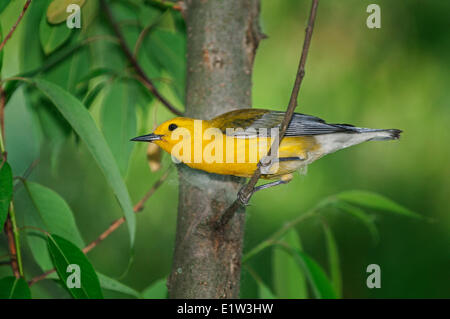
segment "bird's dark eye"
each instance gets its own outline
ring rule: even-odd
[[[170,132],[171,131],[174,131],[178,126],[176,124],[172,123],[173,124],[170,124],[168,128]]]

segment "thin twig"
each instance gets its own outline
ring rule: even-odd
[[[176,3],[170,1],[158,0],[148,0],[146,1],[150,3],[165,9],[171,9],[177,11],[183,11],[183,1],[179,1]]]
[[[13,273],[16,278],[23,276],[22,260],[21,256],[20,243],[20,239],[15,217],[15,212],[12,200],[9,204],[8,214],[5,225],[5,232],[7,236],[9,253],[10,253],[11,266]],[[4,117],[3,119],[5,105],[4,92],[3,88],[0,84],[0,94],[3,98],[0,98],[0,153],[2,155],[1,166],[2,168],[6,160],[6,155],[4,135]]]
[[[305,66],[311,40],[318,4],[318,0],[312,0],[312,4],[307,27],[301,56],[295,82],[285,116],[281,124],[279,138],[277,147],[280,145],[285,134],[288,126],[291,120],[297,105],[297,100],[300,87],[305,74]],[[241,198],[245,198],[248,202],[253,194],[254,188],[262,174],[261,171],[261,162],[259,162],[253,175],[249,181],[240,192],[241,192]],[[243,204],[240,199],[236,199],[230,207],[228,208],[215,225],[216,229],[221,229],[229,222],[236,212]],[[271,154],[271,151],[274,147],[273,143],[268,153]]]
[[[6,95],[4,89],[3,90],[1,83],[0,86],[0,126],[1,132],[0,132],[2,136],[5,136],[4,119],[4,110],[6,103]]]
[[[139,79],[146,88],[166,107],[173,113],[176,115],[181,116],[184,114],[174,107],[169,101],[164,98],[156,88],[151,80],[147,76],[144,71],[141,67],[131,51],[127,45],[124,37],[116,22],[113,17],[112,13],[105,0],[101,0],[101,4],[112,27],[116,35],[120,42],[120,46],[139,77]]]
[[[8,244],[8,248],[10,253],[11,266],[13,273],[16,278],[20,278],[20,273],[18,264],[17,253],[14,236],[12,223],[11,220],[9,213],[5,224],[5,230],[7,237]]]
[[[8,34],[4,39],[0,45],[0,51],[2,50],[6,43],[11,37],[13,33],[16,29],[18,25],[22,19],[30,4],[32,0],[27,0],[18,19],[14,25],[12,27]]]
[[[123,216],[116,220],[103,232],[93,241],[85,247],[82,251],[86,254],[97,246],[116,230],[126,221]],[[152,186],[138,203],[134,207],[133,211],[136,213],[140,212],[144,207],[145,202],[149,200],[149,199],[155,192],[163,183],[167,178],[170,172],[172,167],[169,167],[165,172]],[[30,286],[44,279],[48,276],[56,271],[55,269],[50,269],[44,273],[31,279],[28,283],[29,287]]]

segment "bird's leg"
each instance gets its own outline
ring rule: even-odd
[[[238,198],[242,205],[248,205],[251,196],[257,191],[275,186],[289,183],[292,180],[293,176],[292,174],[285,174],[287,175],[282,175],[280,180],[264,184],[253,188],[252,192],[246,196],[244,193],[245,186],[242,187],[239,191],[237,195]]]
[[[290,182],[292,180],[293,176],[292,174],[287,174],[282,176],[281,175],[281,179],[277,181],[272,182],[261,185],[254,188],[253,192],[255,192],[260,190],[265,189],[279,185],[286,184]]]
[[[255,187],[253,191],[254,192],[265,189],[275,186],[279,185],[286,184],[289,182],[287,181],[279,180],[277,181],[276,181],[268,183],[258,186]]]

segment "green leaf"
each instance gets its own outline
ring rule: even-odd
[[[298,265],[286,251],[279,246],[275,246],[273,253],[273,280],[275,292],[278,298],[289,299],[294,299],[307,298],[308,294],[307,293],[306,280],[304,274]],[[301,250],[301,244],[300,239],[295,229],[290,229],[280,241],[285,243],[289,246],[296,249]]]
[[[11,276],[0,279],[0,299],[31,299],[31,293],[28,286],[27,282],[22,278],[18,278]]]
[[[343,192],[335,196],[339,199],[355,204],[373,209],[391,212],[402,215],[410,217],[419,218],[423,218],[422,216],[400,205],[388,198],[382,195],[375,193],[366,191],[356,190],[349,191]]]
[[[54,24],[58,24],[64,22],[71,13],[66,12],[67,8],[70,4],[74,4],[79,5],[81,8],[85,2],[85,0],[54,0],[54,1],[50,3],[49,7],[48,7],[46,15],[49,23]]]
[[[47,237],[47,244],[49,252],[52,258],[53,263],[57,271],[59,277],[63,284],[69,291],[74,298],[79,299],[83,299],[94,298],[99,299],[103,297],[98,277],[94,269],[87,258],[82,251],[69,241],[57,235],[52,234]],[[69,265],[77,265],[79,268],[80,287],[69,288],[67,283],[73,283],[73,277],[76,273],[76,271],[70,270]]]
[[[167,280],[168,279],[165,278],[158,280],[144,290],[141,294],[142,298],[147,299],[166,299],[168,294],[167,286],[166,285]]]
[[[9,1],[4,1],[0,2],[0,14],[2,13],[5,8],[6,8],[9,3]]]
[[[306,254],[298,249],[292,248],[286,245],[282,245],[283,248],[290,253],[302,269],[306,276],[312,288],[314,294],[316,298],[321,299],[333,299],[337,298],[337,294],[336,294],[330,281],[327,277],[324,271],[319,264]]]
[[[162,68],[169,74],[172,79],[172,85],[176,93],[182,102],[184,99],[185,77],[186,62],[185,53],[185,40],[184,35],[179,32],[172,32],[161,29],[157,29],[150,32],[150,34],[144,42],[147,51],[150,55],[150,61],[157,61]]]
[[[101,118],[102,130],[121,171],[123,177],[126,175],[130,156],[135,144],[129,142],[130,138],[136,135],[137,125],[136,112],[135,108],[137,103],[138,92],[133,81],[115,81],[108,87],[103,100]]]
[[[379,240],[379,233],[374,221],[373,217],[367,214],[360,208],[356,206],[351,205],[343,201],[336,201],[333,205],[345,212],[355,217],[366,226],[369,232],[374,243],[377,243]]]
[[[0,165],[1,166],[0,171],[0,229],[3,229],[8,213],[9,206],[12,198],[13,190],[13,184],[12,171],[10,165],[6,162],[3,163],[3,167],[0,160]]]
[[[94,19],[98,16],[99,6],[99,1],[97,0],[90,0],[85,3],[81,9],[81,25],[83,32],[87,31]]]
[[[129,295],[134,296],[137,298],[140,298],[141,294],[137,291],[122,283],[117,280],[97,272],[97,275],[99,279],[100,284],[103,289],[105,289],[118,292]]]
[[[8,160],[13,171],[13,176],[23,175],[28,168],[39,156],[40,144],[41,144],[39,127],[28,99],[28,95],[25,91],[26,87],[22,86],[15,90],[13,94],[9,100],[5,109],[5,147],[8,151]]]
[[[276,299],[275,295],[272,292],[269,287],[266,286],[263,282],[259,281],[257,282],[258,288],[258,298],[261,299]]]
[[[36,85],[54,104],[70,124],[74,130],[86,144],[87,147],[102,170],[109,184],[117,198],[127,220],[131,246],[134,246],[135,232],[135,217],[129,195],[126,187],[114,158],[103,136],[98,129],[88,110],[74,97],[58,86],[50,82],[40,79],[32,79]]]
[[[52,25],[49,24],[45,16],[43,16],[40,23],[39,32],[41,45],[43,50],[46,55],[48,55],[63,45],[70,37],[72,33],[72,29],[68,28],[66,24]]]
[[[92,104],[95,100],[98,95],[106,85],[107,84],[106,81],[103,81],[96,84],[95,84],[93,88],[88,90],[87,94],[85,96],[82,101],[86,108],[90,108]]]
[[[342,279],[340,267],[340,263],[338,250],[335,238],[329,226],[324,222],[322,223],[323,227],[326,241],[328,255],[328,259],[331,278],[332,284],[336,293],[338,298],[340,298],[342,293]]]
[[[61,196],[52,190],[39,184],[27,181],[25,181],[24,185],[33,205],[35,210],[24,215],[26,225],[37,227],[45,230],[50,233],[56,234],[69,240],[80,248],[84,247],[84,242],[77,228],[73,214],[69,206]],[[52,264],[45,248],[45,242],[28,237],[29,244],[34,257],[43,270],[47,270],[51,268]]]
[[[40,95],[36,102],[36,106],[35,111],[38,117],[45,140],[46,146],[48,146],[51,154],[50,159],[50,165],[54,174],[57,175],[56,169],[60,153],[71,131],[70,125],[67,122],[55,108],[51,102],[41,96]]]

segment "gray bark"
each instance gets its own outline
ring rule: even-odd
[[[233,201],[243,182],[240,178],[229,176],[222,176],[191,169],[184,165],[179,165],[179,200],[175,249],[173,263],[168,285],[170,298],[239,298],[242,246],[245,220],[244,210],[239,211],[222,231],[215,230],[214,223]],[[187,73],[186,116],[201,119],[210,119],[229,110],[251,107],[251,79],[254,56],[259,42],[262,37],[259,28],[259,0],[186,0],[187,46]]]

